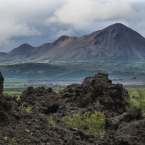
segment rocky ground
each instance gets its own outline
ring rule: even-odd
[[[111,80],[108,79],[108,75],[103,73],[99,73],[93,77],[86,78],[82,84],[73,84],[65,88],[61,94],[56,94],[51,88],[47,88],[41,87],[35,89],[32,87],[27,88],[21,95],[20,98],[14,97],[12,98],[8,96],[4,97],[2,94],[3,88],[3,78],[1,74],[0,78],[0,145],[67,145],[145,145],[145,119],[142,115],[140,109],[135,107],[131,109],[128,104],[128,100],[129,98],[127,90],[123,88],[122,84],[113,84]],[[105,135],[95,135],[89,134],[82,130],[75,128],[71,128],[66,126],[63,121],[64,116],[69,116],[74,113],[78,113],[82,114],[88,111],[93,111],[95,110],[104,112],[105,116]]]

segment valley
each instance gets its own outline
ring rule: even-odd
[[[28,86],[32,86],[37,87],[42,86],[56,88],[61,87],[65,87],[70,84],[75,83],[80,83],[85,79],[83,78],[88,77],[96,74],[100,72],[104,72],[109,74],[109,78],[115,83],[121,83],[125,86],[128,87],[141,86],[145,86],[145,64],[144,62],[140,62],[125,64],[114,63],[116,62],[112,63],[100,63],[96,64],[82,63],[69,64],[69,63],[58,64],[52,65],[44,63],[26,63],[22,64],[6,65],[0,66],[1,71],[5,78],[5,85],[4,89],[8,91],[22,91],[28,87]]]

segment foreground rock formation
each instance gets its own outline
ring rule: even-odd
[[[113,84],[111,80],[109,80],[107,74],[100,73],[92,77],[86,78],[82,84],[75,84],[71,85],[64,89],[62,93],[57,95],[51,88],[47,89],[43,87],[36,88],[30,87],[22,93],[19,100],[17,97],[10,98],[9,96],[5,97],[1,94],[0,101],[0,107],[1,111],[0,120],[0,145],[6,145],[15,141],[19,145],[59,145],[103,145],[145,145],[145,120],[141,113],[140,109],[135,107],[133,108],[129,108],[128,101],[129,97],[127,92],[122,85],[118,84]],[[63,117],[67,115],[71,115],[74,113],[83,113],[87,111],[93,111],[95,110],[104,112],[106,117],[105,124],[105,135],[99,136],[88,134],[82,130],[75,128],[70,128],[66,126],[63,121]]]

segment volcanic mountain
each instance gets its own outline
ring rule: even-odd
[[[27,59],[28,58],[30,53],[31,53],[34,48],[34,47],[30,45],[25,43],[26,44],[23,44],[20,46],[12,50],[8,53],[5,55],[4,54],[4,58],[9,59]]]
[[[121,60],[126,61],[145,60],[145,38],[135,31],[122,24],[118,23],[111,25],[102,30],[96,31],[88,35],[83,36],[79,38],[77,37],[62,36],[55,41],[51,43],[43,44],[42,46],[36,47],[35,48],[27,44],[24,44],[19,47],[14,49],[3,57],[3,59],[7,59],[12,60],[15,58],[22,60],[29,61],[40,62],[47,61],[45,62],[54,61],[71,61],[69,62],[76,61],[89,61],[110,60],[119,61]]]

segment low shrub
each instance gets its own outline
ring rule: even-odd
[[[130,97],[130,101],[129,102],[130,106],[136,106],[142,109],[142,112],[144,116],[145,114],[145,88],[130,88],[132,89],[128,89],[128,92]]]
[[[65,88],[55,88],[54,91],[56,94],[60,94],[64,89]]]
[[[99,111],[95,111],[93,112],[87,112],[83,114],[82,115],[78,113],[79,114],[73,114],[72,117],[67,117],[69,116],[64,117],[64,123],[68,126],[74,128],[76,128],[84,130],[88,133],[91,134],[97,135],[101,135],[105,134],[105,117],[104,113],[103,113]]]

